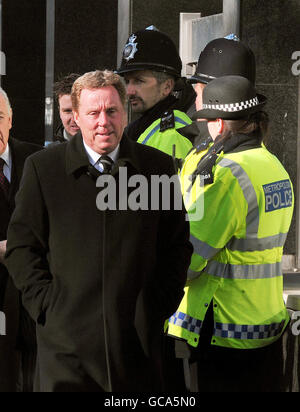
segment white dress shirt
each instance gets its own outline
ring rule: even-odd
[[[8,143],[6,149],[4,152],[0,157],[5,161],[5,164],[3,168],[3,172],[8,181],[11,182],[12,163],[12,161],[11,152]]]
[[[89,161],[91,165],[95,167],[98,171],[102,173],[103,171],[103,165],[98,161],[102,158],[100,154],[96,152],[87,145],[83,139],[83,142]],[[114,151],[108,154],[108,156],[112,159],[114,163],[117,161],[119,154],[120,145],[118,145]]]

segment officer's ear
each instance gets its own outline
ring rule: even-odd
[[[174,79],[170,78],[163,83],[162,92],[164,97],[166,97],[173,91],[175,84],[175,83]]]
[[[12,122],[13,118],[13,111],[10,107],[9,114],[9,131],[12,127],[12,123],[13,124]]]
[[[219,135],[221,135],[224,129],[224,124],[225,124],[223,119],[216,119],[217,125],[217,131]]]

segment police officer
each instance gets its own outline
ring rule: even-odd
[[[202,95],[204,89],[209,82],[216,78],[227,75],[239,75],[245,77],[255,85],[256,73],[256,65],[255,56],[252,50],[244,43],[240,41],[236,35],[231,34],[223,38],[217,38],[208,43],[204,49],[200,54],[196,70],[194,75],[187,80],[193,85],[197,94],[196,103],[196,109],[201,111],[202,105]],[[189,139],[194,142],[194,146],[201,150],[211,143],[211,139],[207,129],[207,123],[204,121],[196,121],[180,130],[180,133]]]
[[[195,113],[195,118],[207,119],[209,132],[213,140],[213,145],[201,152],[194,150],[187,156],[181,172],[182,190],[190,219],[191,239],[194,249],[184,297],[177,311],[169,321],[169,334],[184,340],[186,351],[190,358],[190,366],[198,365],[198,391],[258,392],[282,390],[282,335],[289,321],[289,317],[283,301],[283,280],[281,266],[283,248],[292,218],[294,201],[292,184],[288,174],[277,158],[268,151],[262,143],[267,130],[268,118],[262,110],[267,98],[257,94],[253,85],[248,79],[240,76],[225,76],[210,81],[203,93],[203,109]]]
[[[174,42],[166,35],[152,26],[146,29],[136,32],[130,36],[123,52],[122,64],[116,72],[124,77],[130,104],[133,112],[141,114],[140,118],[130,124],[127,128],[127,135],[140,143],[154,147],[168,154],[173,156],[173,145],[176,149],[176,157],[183,159],[193,146],[189,139],[179,134],[177,130],[191,123],[190,118],[185,113],[194,102],[196,95],[191,85],[187,84],[181,77],[182,63]]]

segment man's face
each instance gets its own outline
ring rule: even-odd
[[[107,86],[97,89],[83,89],[81,93],[78,111],[74,111],[74,118],[81,130],[84,141],[94,151],[102,155],[111,153],[118,145],[122,137],[124,129],[127,124],[127,115],[117,91],[114,86]]]
[[[7,145],[8,142],[10,129],[12,128],[12,114],[8,107],[7,103],[5,99],[1,93],[0,94],[0,155],[1,155],[5,152]]]
[[[72,107],[71,95],[63,95],[59,97],[59,107],[60,117],[64,128],[69,135],[72,136],[76,135],[80,129],[79,128],[76,123],[75,123],[73,114]]]
[[[126,73],[124,77],[126,84],[127,95],[132,108],[133,112],[138,113],[143,113],[154,106],[160,101],[167,97],[171,90],[171,89],[166,87],[168,82],[165,82],[159,85],[156,78],[152,75],[151,71],[137,71]]]

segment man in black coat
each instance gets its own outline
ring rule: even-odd
[[[161,351],[164,323],[176,310],[181,299],[192,252],[189,236],[189,227],[184,210],[174,207],[174,197],[179,194],[170,186],[170,208],[165,211],[150,184],[155,176],[171,177],[174,173],[172,159],[163,153],[132,141],[123,134],[126,123],[126,91],[119,76],[108,71],[97,71],[84,75],[75,82],[72,93],[72,100],[75,119],[81,130],[70,142],[55,146],[30,158],[25,167],[24,176],[17,200],[16,209],[9,228],[8,249],[6,263],[17,287],[22,291],[24,305],[37,323],[38,361],[36,391],[122,391],[142,392],[163,390]],[[100,197],[107,187],[101,189],[103,177],[110,188],[117,188],[116,205],[104,210],[106,196]],[[147,206],[154,204],[159,207],[136,209],[124,206],[124,198],[131,206],[140,196],[147,198]],[[136,178],[143,182],[145,191],[134,190],[133,183]],[[107,190],[108,197],[115,194]]]
[[[34,334],[34,325],[20,303],[19,293],[13,284],[3,263],[6,248],[7,230],[10,219],[15,206],[15,196],[18,190],[26,158],[32,154],[42,149],[41,147],[29,143],[21,142],[10,137],[10,130],[12,126],[12,111],[9,100],[4,90],[0,88],[0,311],[4,312],[6,319],[6,335],[0,336],[0,392],[32,391],[34,362],[35,343]]]

